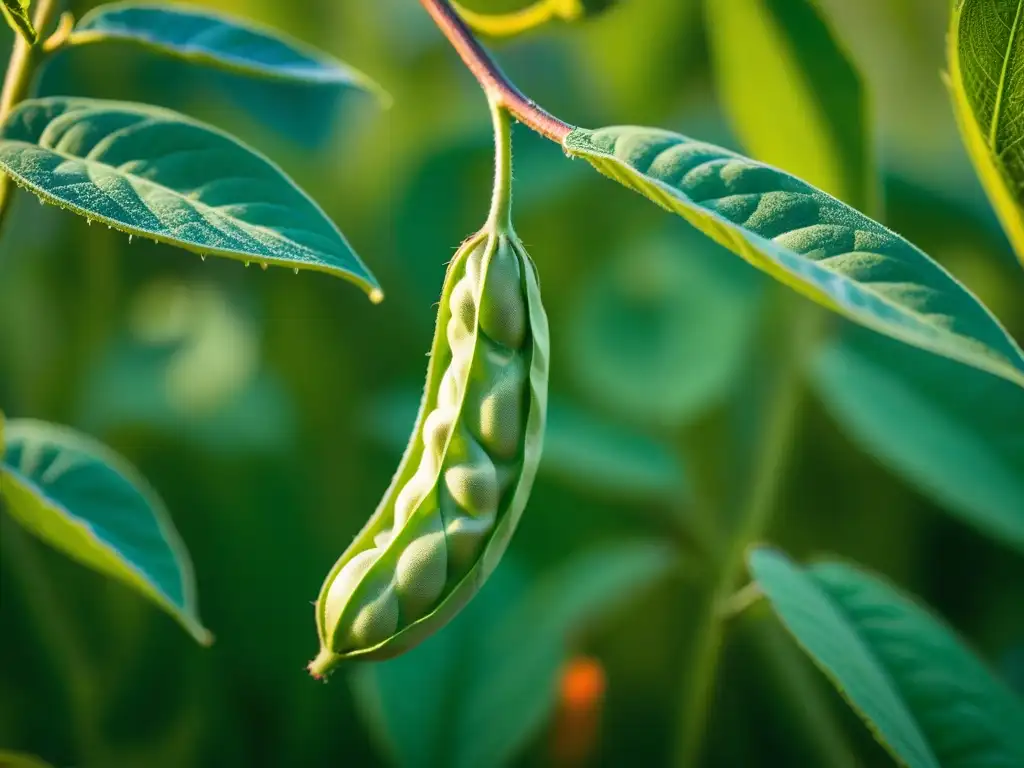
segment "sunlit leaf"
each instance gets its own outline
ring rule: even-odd
[[[866,96],[857,70],[814,0],[705,0],[705,13],[719,96],[746,151],[755,158],[788,171],[860,210],[873,211],[876,205],[877,189],[870,147],[870,130]]]
[[[948,85],[962,139],[984,188],[1020,260],[1024,262],[1024,134],[1024,124],[1018,116],[1024,94],[1024,3],[1010,0],[954,0],[948,37]]]
[[[257,78],[303,84],[350,87],[372,92],[387,101],[387,94],[365,74],[346,64],[279,31],[243,19],[200,7],[176,3],[117,2],[101,5],[83,16],[68,39],[71,46],[110,41],[125,41],[141,45],[160,53],[184,59],[191,62]]]
[[[681,222],[672,231],[644,238],[631,238],[625,250],[608,263],[595,267],[576,295],[565,347],[580,387],[596,402],[627,419],[663,429],[683,424],[725,399],[738,379],[751,343],[760,304],[757,293],[722,266],[738,266],[724,250]]]
[[[4,751],[0,751],[0,768],[52,768],[49,764],[34,756],[26,754]]]
[[[612,545],[579,554],[526,587],[518,573],[509,567],[507,557],[475,599],[450,625],[409,653],[382,663],[357,668],[354,677],[356,696],[375,733],[399,765],[412,767],[453,766],[507,765],[553,713],[556,702],[558,675],[569,655],[571,638],[600,616],[666,575],[674,559],[672,549],[657,543],[635,542]]]
[[[969,367],[897,343],[863,329],[849,327],[817,355],[812,368],[814,386],[832,413],[859,443],[940,504],[992,536],[1024,551],[1024,391],[1007,381]]]
[[[90,438],[63,427],[31,420],[10,420],[6,427],[6,449],[0,469],[0,493],[11,516],[36,536],[94,570],[123,581],[173,615],[200,642],[207,645],[213,639],[199,619],[191,561],[160,500],[142,477],[120,457]]]
[[[340,276],[360,286],[375,300],[381,297],[377,282],[324,212],[274,164],[227,134],[169,110],[139,104],[61,97],[23,101],[12,112],[0,131],[0,168],[40,198],[129,233],[176,245],[194,252],[292,268],[314,270]]]
[[[687,480],[684,468],[669,445],[638,431],[590,413],[563,400],[549,400],[543,451],[538,471],[540,475],[587,493],[633,501],[677,502],[687,493]],[[404,449],[414,425],[420,397],[416,391],[409,389],[389,393],[378,398],[366,411],[364,429],[368,436],[398,451]]]
[[[38,33],[33,24],[28,10],[31,0],[2,0],[1,8],[8,23],[13,29],[30,43],[35,44],[38,40]]]
[[[772,549],[757,549],[750,556],[750,570],[785,626],[898,760],[909,766],[941,766],[948,768],[1024,765],[1024,706],[955,635],[941,620],[877,577],[842,563],[827,562],[803,569]]]
[[[576,128],[564,140],[567,153],[589,160],[598,170],[691,222],[698,229],[777,279],[828,308],[874,330],[1024,385],[1024,354],[987,309],[965,287],[913,245],[862,214],[791,175],[729,151],[667,131],[638,127],[612,127],[594,131]]]

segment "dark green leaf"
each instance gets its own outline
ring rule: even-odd
[[[90,438],[63,427],[30,420],[13,420],[6,424],[6,449],[0,469],[1,491],[7,512],[34,535],[89,567],[128,584],[174,616],[200,643],[207,644],[213,640],[199,619],[191,561],[160,500],[144,480],[124,460]]]
[[[1024,354],[987,309],[963,285],[909,242],[834,198],[784,172],[729,151],[670,132],[642,127],[611,127],[595,131],[576,128],[564,139],[566,153],[589,160],[598,170],[680,216],[763,271],[828,308],[874,330],[1000,376],[1024,386]]]
[[[1024,0],[955,0],[948,35],[948,85],[962,138],[984,188],[1020,260],[1024,262],[1024,125],[1019,118],[1020,103],[1024,98]]]
[[[191,62],[258,78],[302,84],[349,87],[372,92],[387,101],[387,94],[365,74],[277,30],[259,26],[239,18],[194,6],[139,2],[120,2],[101,5],[81,18],[69,39],[69,44],[78,45],[116,40],[139,44],[163,54],[174,56]]]
[[[750,554],[751,571],[787,629],[839,689],[898,760],[910,766],[936,766],[966,768],[1024,765],[1024,707],[941,620],[877,577],[842,563],[825,562],[803,570],[777,551],[764,548]]]
[[[273,163],[229,135],[172,111],[144,105],[74,98],[55,97],[21,102],[12,112],[0,132],[0,168],[41,198],[134,235],[140,235],[200,253],[329,273],[358,284],[376,301],[381,295],[377,282],[324,212]]]
[[[868,452],[878,456],[920,490],[983,531],[1024,551],[1024,392],[1013,384],[972,368],[894,342],[863,329],[848,327],[816,356],[812,370],[815,387],[833,414]]]
[[[865,94],[858,71],[828,25],[816,0],[705,0],[706,25],[714,61],[718,92],[745,149],[755,158],[788,171],[862,211],[875,210],[878,191],[870,149],[869,124]]]
[[[408,767],[507,765],[554,711],[558,676],[569,655],[571,638],[607,610],[664,576],[674,560],[674,552],[661,544],[635,542],[581,553],[525,590],[520,579],[511,579],[506,559],[467,609],[435,636],[407,654],[390,661],[357,668],[354,683],[361,706],[397,764]]]
[[[30,0],[2,0],[1,8],[9,25],[13,29],[32,45],[38,41],[38,33],[34,26],[28,11]]]

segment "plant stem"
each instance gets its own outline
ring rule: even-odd
[[[31,46],[20,34],[16,34],[13,48],[9,61],[0,98],[0,125],[4,122],[15,106],[26,97],[31,87],[40,62],[46,57],[47,53],[43,47],[45,32],[54,16],[58,13],[61,0],[38,0],[33,17],[33,23],[40,36],[40,42]],[[12,185],[10,177],[0,174],[0,233],[10,206]]]
[[[505,108],[512,116],[538,133],[555,142],[561,144],[573,127],[547,112],[526,96],[507,78],[452,7],[448,0],[420,0],[422,5],[458,53],[468,68],[481,85],[491,103]]]
[[[491,208],[487,225],[499,231],[510,231],[512,227],[511,218],[511,201],[512,161],[511,128],[508,112],[492,99],[490,103],[493,123],[495,144],[495,169]]]
[[[493,37],[509,37],[518,35],[558,19],[573,21],[581,17],[584,11],[580,0],[540,0],[520,9],[506,13],[479,13],[464,7],[455,0],[450,0],[452,7],[465,22],[476,32]]]
[[[721,562],[702,601],[690,658],[684,666],[683,694],[680,708],[676,762],[681,768],[694,765],[699,757],[723,643],[724,627],[728,617],[722,610],[735,592],[744,568],[744,558],[747,548],[762,535],[767,528],[778,497],[797,424],[802,391],[801,372],[804,334],[816,327],[817,308],[801,300],[795,308],[787,305],[794,301],[790,296],[777,295],[781,311],[781,332],[786,340],[761,414],[755,466],[749,492],[730,536]],[[805,316],[807,312],[815,312],[811,319]]]

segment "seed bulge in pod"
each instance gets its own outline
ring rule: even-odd
[[[502,237],[488,264],[485,279],[486,284],[481,296],[479,311],[479,325],[484,334],[503,346],[515,349],[521,348],[525,340],[527,321],[527,311],[522,290],[519,255],[506,237]]]
[[[357,614],[348,632],[349,645],[353,648],[363,648],[375,645],[391,636],[397,630],[399,618],[399,604],[390,580],[379,579],[368,593],[369,598]]]
[[[490,453],[498,459],[513,459],[518,453],[524,429],[525,367],[523,360],[517,355],[502,361],[502,365],[492,365],[493,357],[489,355],[479,355],[474,362],[474,375],[470,380],[465,409],[468,426]]]
[[[454,577],[461,577],[475,562],[483,545],[493,530],[496,519],[496,513],[475,517],[467,516],[459,507],[443,487],[440,492],[441,512],[447,547],[448,572]]]
[[[416,527],[416,537],[406,545],[398,561],[395,574],[395,580],[403,617],[406,622],[415,621],[431,609],[444,590],[447,580],[447,547],[440,512],[436,510],[430,514],[413,523]]]
[[[475,286],[467,277],[463,277],[456,285],[452,292],[449,303],[451,311],[451,320],[457,323],[465,333],[470,333],[474,326],[476,321],[476,309]]]
[[[460,379],[457,375],[459,369],[453,364],[446,371],[440,383],[437,396],[437,406],[439,409],[444,408],[457,408],[461,394],[459,384]],[[464,369],[465,365],[461,367]]]
[[[432,491],[435,478],[434,473],[430,466],[433,462],[424,461],[413,476],[408,480],[405,486],[398,495],[394,503],[393,513],[394,521],[394,531],[398,531],[408,518],[428,495]]]
[[[328,591],[325,607],[325,626],[329,632],[334,632],[336,624],[353,593],[364,575],[380,554],[380,550],[370,549],[359,553],[346,563],[335,577]]]
[[[457,414],[456,409],[439,407],[430,413],[424,423],[423,432],[424,450],[438,457],[443,453],[453,424]]]
[[[496,512],[499,499],[497,477],[493,462],[479,444],[467,435],[464,440],[464,453],[461,451],[453,457],[457,463],[447,466],[444,472],[444,483],[456,504],[467,513],[474,516],[488,515]]]

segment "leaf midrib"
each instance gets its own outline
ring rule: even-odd
[[[1003,96],[1005,91],[1007,78],[1013,56],[1014,44],[1024,10],[1024,0],[1018,0],[1017,7],[1013,24],[1009,31],[1007,44],[1003,59],[1000,77],[997,87],[992,119],[989,128],[989,146],[992,151],[996,153],[996,140],[1004,102]]]
[[[878,301],[894,310],[901,315],[916,322],[921,322],[921,316],[901,305],[894,302],[883,294],[873,289],[872,285],[881,281],[872,283],[857,281],[842,273],[824,266],[818,262],[794,251],[791,253],[806,261],[809,265],[841,280],[844,284],[867,291]],[[704,213],[714,217],[725,226],[737,229],[749,236],[757,238],[774,247],[785,248],[774,241],[733,222],[701,204],[691,200]],[[675,198],[677,194],[684,194],[667,183],[643,173],[636,171]],[[936,328],[942,335],[968,341],[984,346],[986,350],[992,348],[978,340],[940,328]],[[1016,368],[1009,359],[987,351],[975,350],[992,359],[1007,363]],[[781,268],[786,269],[785,265],[774,261]],[[622,164],[634,171],[630,165]],[[618,158],[611,157],[618,163]]]
[[[1012,381],[1019,386],[1024,386],[1024,368],[1018,367],[1012,359],[1003,355],[983,341],[937,327],[942,336],[967,342],[973,354],[988,360],[1001,371],[1012,372]],[[605,150],[597,147],[588,141],[588,146],[580,147],[566,146],[570,150],[611,162],[640,178],[666,194],[673,200],[682,203],[678,196],[685,193],[668,184],[643,172]],[[886,296],[870,288],[870,284],[856,281],[841,273],[830,269],[793,251],[795,255],[814,267],[840,280],[846,285],[866,290],[874,299],[896,311],[899,315],[917,322],[921,322],[920,316],[901,305],[893,302]],[[738,230],[746,236],[754,237],[776,247],[784,247],[736,223],[688,198],[693,205],[704,215],[710,216],[718,223],[728,228]],[[965,364],[978,367],[975,363],[958,354],[954,359]],[[772,259],[771,263],[791,274],[785,264]],[[1007,378],[1006,373],[986,368],[991,373]],[[1010,344],[1016,348],[1016,343],[1012,338],[1006,337]],[[1023,7],[1024,0],[1018,0]]]

